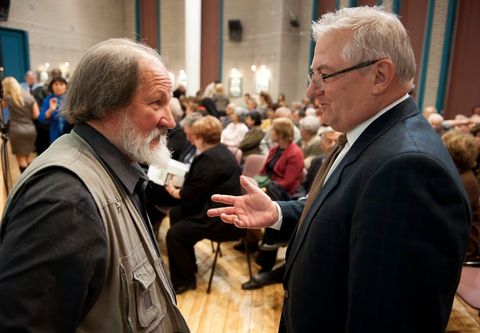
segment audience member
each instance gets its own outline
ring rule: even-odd
[[[302,149],[304,157],[304,161],[305,167],[308,170],[310,166],[310,163],[313,158],[321,153],[320,142],[321,140],[317,133],[320,127],[320,122],[317,116],[308,116],[300,120],[300,133],[302,138],[299,142],[299,145]]]
[[[25,73],[24,78],[24,82],[20,83],[21,88],[27,93],[31,95],[33,95],[33,91],[37,88],[42,86],[42,84],[36,82],[36,76],[34,72],[30,70]]]
[[[13,77],[6,77],[2,82],[4,96],[1,107],[8,107],[10,118],[9,134],[12,152],[15,156],[21,173],[25,170],[30,163],[30,154],[35,151],[35,139],[37,134],[33,120],[38,118],[39,114],[39,108],[34,98],[29,93],[22,90],[17,80]]]
[[[50,143],[52,143],[62,135],[69,132],[71,128],[67,121],[60,113],[60,107],[64,98],[67,86],[67,81],[63,77],[57,76],[52,79],[49,85],[49,89],[52,93],[44,99],[43,103],[40,110],[39,121],[45,124],[49,125]]]
[[[426,106],[423,111],[422,114],[427,120],[429,119],[430,115],[434,114],[438,114],[437,109],[433,106]]]
[[[249,129],[245,123],[245,121],[248,111],[241,107],[236,107],[233,113],[230,114],[230,118],[231,122],[224,128],[221,134],[221,142],[229,148],[233,152],[238,150],[240,143]]]
[[[479,203],[480,191],[480,186],[472,170],[476,166],[479,152],[476,140],[472,135],[454,130],[452,130],[441,137],[458,170],[464,187],[468,195],[472,212],[472,224],[466,253],[465,260],[480,260],[480,207]]]
[[[210,196],[218,191],[237,196],[240,192],[239,176],[240,176],[238,165],[234,157],[224,145],[220,143],[220,138],[222,129],[220,121],[216,118],[211,116],[207,116],[192,124],[192,135],[193,141],[200,154],[196,156],[186,177],[181,189],[175,188],[170,182],[166,189],[173,197],[181,200],[181,205],[170,210],[170,219],[171,227],[167,233],[166,239],[172,283],[176,293],[180,294],[190,289],[196,289],[196,263],[194,245],[202,239],[206,238],[216,241],[225,241],[236,240],[243,235],[245,231],[220,222],[219,218],[210,219],[206,214],[207,209],[220,206],[210,201]]]
[[[168,105],[172,90],[169,74],[157,52],[149,47],[124,39],[111,39],[91,47],[77,65],[72,77],[63,113],[75,126],[72,132],[56,140],[46,152],[34,160],[17,182],[8,199],[0,229],[0,331],[45,332],[144,332],[190,332],[179,310],[162,259],[143,205],[143,190],[148,178],[137,162],[159,165],[168,160],[169,155],[165,140],[166,129],[175,126]]]
[[[443,332],[447,325],[464,258],[471,218],[468,200],[454,164],[441,141],[418,110],[413,98],[408,95],[415,75],[415,60],[408,33],[394,14],[377,7],[347,7],[324,15],[313,26],[313,35],[316,42],[307,95],[316,99],[320,106],[322,122],[343,133],[317,177],[306,201],[273,202],[265,193],[242,176],[241,183],[247,193],[241,196],[213,195],[212,200],[230,206],[209,210],[209,217],[221,216],[222,220],[242,228],[259,228],[273,226],[282,234],[293,234],[289,247],[284,281],[285,297],[279,332]]]
[[[444,127],[443,128],[444,117],[437,113],[431,113],[428,117],[427,119],[429,123],[431,126],[439,136],[442,136],[445,132],[446,131]]]
[[[242,152],[242,161],[244,162],[247,156],[254,154],[261,154],[260,143],[265,134],[260,127],[261,123],[261,116],[256,110],[247,114],[245,122],[249,129],[243,138],[239,145],[239,148]]]
[[[169,103],[169,107],[176,125],[173,129],[168,130],[167,135],[167,145],[171,153],[171,158],[175,160],[179,160],[181,154],[183,149],[187,141],[185,132],[180,123],[183,116],[183,111],[181,107],[180,103],[178,99],[172,96]]]
[[[217,83],[215,86],[215,92],[212,97],[213,102],[214,101],[215,105],[220,117],[226,115],[226,110],[227,106],[230,102],[228,98],[225,94],[223,85],[221,83]]]
[[[183,163],[190,165],[195,157],[195,156],[199,154],[194,144],[192,133],[192,127],[194,123],[202,118],[202,114],[196,112],[186,116],[181,122],[180,125],[182,126],[186,136],[186,140],[180,152],[178,160]]]

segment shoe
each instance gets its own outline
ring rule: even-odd
[[[175,294],[178,295],[179,295],[189,290],[193,290],[196,289],[196,285],[195,283],[191,283],[193,284],[182,285],[175,287],[174,288]]]
[[[258,251],[259,249],[258,243],[256,242],[251,242],[253,243],[248,243],[248,247],[249,253],[253,253]],[[245,252],[245,247],[243,241],[242,241],[232,247],[239,252]]]
[[[268,272],[258,273],[256,274],[248,281],[241,286],[243,290],[252,290],[261,288],[268,285],[278,283],[278,282],[270,277],[270,271]]]

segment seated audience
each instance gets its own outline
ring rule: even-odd
[[[169,106],[176,125],[173,129],[168,130],[167,135],[168,143],[168,147],[171,152],[171,157],[176,160],[178,160],[183,147],[186,141],[186,136],[184,131],[180,124],[183,114],[180,103],[178,99],[173,96],[170,100]]]
[[[244,137],[240,143],[239,147],[242,152],[242,160],[245,161],[246,157],[252,154],[261,154],[260,143],[265,134],[260,127],[261,123],[261,119],[260,115],[257,111],[253,111],[247,115],[245,122],[249,130]]]
[[[230,115],[231,122],[223,129],[221,135],[221,142],[229,148],[233,152],[238,150],[240,143],[249,129],[245,123],[245,119],[248,113],[248,111],[242,107],[236,107]]]
[[[431,113],[428,117],[427,119],[431,126],[436,132],[439,136],[442,136],[445,132],[446,131],[443,125],[444,119],[440,114],[436,113]]]
[[[219,114],[219,116],[223,116],[226,114],[226,110],[227,106],[230,102],[228,98],[225,94],[223,86],[220,82],[215,85],[215,91],[212,97],[212,99]]]
[[[29,158],[31,153],[35,152],[35,140],[37,135],[33,119],[37,119],[39,115],[39,108],[34,98],[28,93],[23,91],[18,82],[14,77],[6,77],[2,82],[4,96],[1,107],[8,107],[10,118],[9,134],[12,152],[15,156],[21,173],[27,168],[31,161]]]
[[[208,209],[220,206],[209,199],[215,193],[223,193],[234,195],[240,195],[239,170],[238,165],[233,155],[220,141],[222,127],[220,121],[216,118],[209,115],[192,124],[192,139],[200,153],[193,161],[182,188],[177,189],[170,182],[166,188],[171,196],[181,200],[180,206],[172,209],[170,213],[170,219],[171,227],[167,233],[166,239],[171,277],[174,289],[177,294],[196,288],[196,261],[194,249],[195,244],[205,238],[215,241],[226,241],[238,239],[244,234],[244,229],[239,229],[232,225],[223,223],[219,218],[209,218],[206,213]]]
[[[299,141],[299,145],[302,149],[304,155],[305,163],[305,168],[308,170],[310,163],[313,158],[321,153],[320,138],[317,134],[320,127],[320,122],[318,117],[314,116],[307,116],[300,120],[300,134],[302,139]]]
[[[454,130],[451,130],[442,137],[442,139],[456,166],[460,174],[461,179],[469,198],[472,211],[472,224],[465,257],[465,260],[480,260],[480,208],[479,204],[480,188],[472,169],[476,164],[479,153],[476,140],[472,135]]]

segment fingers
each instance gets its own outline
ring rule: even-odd
[[[215,217],[219,216],[223,214],[230,214],[228,215],[234,214],[234,207],[222,207],[220,208],[214,208],[210,209],[207,211],[207,215],[210,217]]]
[[[212,194],[211,200],[215,202],[231,205],[234,205],[235,201],[238,198],[235,196],[215,194],[213,196]]]

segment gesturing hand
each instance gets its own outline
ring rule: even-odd
[[[224,222],[232,224],[240,228],[264,228],[272,225],[278,220],[278,216],[276,206],[266,193],[256,186],[251,183],[245,176],[241,176],[240,181],[241,185],[248,192],[244,195],[240,196],[222,195],[216,194],[211,197],[212,201],[226,204],[230,206],[225,207],[209,209],[207,213],[209,217],[214,217],[219,216]]]

